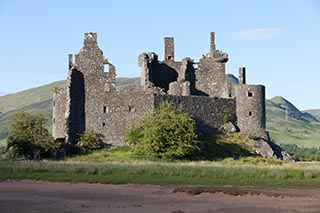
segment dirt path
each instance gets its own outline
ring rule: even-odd
[[[198,188],[190,187],[130,185],[114,185],[92,184],[80,183],[76,184],[70,183],[59,183],[24,181],[5,181],[0,183],[0,213],[15,212],[15,213],[26,212],[31,212],[35,213],[40,212],[50,213],[73,212],[150,212],[154,213],[161,212],[174,212],[178,213],[187,212],[260,212],[258,213],[269,212],[275,213],[282,212],[320,212],[320,189],[306,190],[279,190],[257,189],[249,187]]]

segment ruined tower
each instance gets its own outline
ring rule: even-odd
[[[237,120],[237,124],[241,131],[249,133],[258,133],[265,130],[266,126],[266,122],[265,111],[266,113],[265,104],[265,87],[262,85],[250,85],[246,84],[245,68],[241,67],[239,70],[239,84],[235,87],[236,95],[236,104]]]
[[[196,74],[196,87],[195,85],[197,91],[202,91],[204,96],[205,95],[212,97],[220,97],[227,98],[231,97],[232,86],[228,80],[227,81],[226,74],[225,65],[228,60],[228,54],[223,52],[216,49],[215,40],[215,33],[211,31],[210,36],[210,46],[209,53],[203,55],[199,62],[198,68]]]
[[[53,134],[55,138],[60,138],[63,134],[67,141],[74,142],[79,135],[85,131],[88,130],[98,131],[102,121],[99,122],[99,116],[102,106],[102,94],[111,91],[115,89],[115,77],[116,75],[114,66],[109,63],[98,46],[96,33],[90,33],[85,33],[83,46],[78,54],[75,55],[75,60],[73,63],[73,55],[69,53],[69,69],[67,83],[67,87],[55,94],[54,101],[62,105],[62,101],[65,107],[54,107],[54,121],[64,125],[64,128],[57,128],[55,124]],[[105,67],[106,65],[109,72],[105,72]]]

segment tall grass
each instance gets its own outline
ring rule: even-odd
[[[320,163],[287,163],[282,165],[254,164],[243,163],[239,162],[235,163],[231,160],[227,162],[162,162],[140,161],[128,163],[114,162],[103,163],[81,162],[64,162],[42,161],[38,162],[24,161],[0,161],[0,180],[15,179],[26,179],[56,181],[87,182],[110,183],[116,184],[123,183],[164,184],[211,185],[254,185],[283,186],[291,186],[299,184],[317,184],[320,180]]]

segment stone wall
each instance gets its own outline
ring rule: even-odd
[[[75,55],[75,62],[72,61],[72,55],[69,55],[69,67],[70,67],[68,92],[69,104],[70,110],[68,114],[68,120],[67,137],[69,141],[74,142],[79,135],[85,131],[96,130],[96,122],[100,115],[100,111],[99,110],[103,102],[106,93],[113,92],[115,89],[115,79],[116,75],[115,67],[111,64],[108,61],[104,56],[98,45],[96,33],[85,33],[84,44],[79,53]]]
[[[85,81],[83,73],[73,67],[69,70],[69,74],[67,84],[67,101],[65,104],[67,109],[66,114],[67,124],[66,129],[66,133],[67,141],[75,142],[79,135],[85,131],[87,113],[85,110],[86,101],[85,97],[86,97],[85,87],[84,85]]]
[[[213,58],[206,56],[202,57],[199,62],[199,67],[196,72],[196,85],[195,83],[196,90],[200,91],[200,93],[202,93],[211,97],[218,97],[227,98],[231,97],[232,89],[231,85],[228,81],[226,77],[225,69],[225,65],[224,63],[216,62]]]
[[[191,115],[195,120],[198,131],[202,134],[208,133],[218,129],[218,128],[224,124],[224,114],[228,112],[230,113],[230,121],[236,122],[236,104],[234,99],[214,98],[206,97],[202,96],[182,96],[160,95],[155,96],[155,107],[158,108],[163,101],[168,101],[174,104],[177,108],[181,107],[183,111]]]
[[[200,59],[198,68],[196,72],[196,80],[195,87],[198,93],[200,93],[196,95],[201,95],[201,93],[208,96],[213,97],[230,98],[232,95],[232,84],[228,81],[226,77],[225,64],[228,60],[228,54],[218,50],[216,50],[215,39],[215,35],[213,31],[210,35],[210,49],[209,54],[204,54],[202,58]]]
[[[121,89],[121,90],[113,92],[106,94],[104,99],[100,106],[98,107],[99,115],[96,121],[95,121],[93,130],[103,135],[106,142],[114,146],[119,146],[124,145],[123,137],[126,131],[146,114],[154,110],[154,92],[146,90],[140,86],[129,86]]]
[[[61,89],[63,88],[57,89],[59,88],[55,89],[53,96],[53,121],[52,119],[53,126],[52,133],[54,138],[65,138],[66,119],[65,115],[66,113],[67,91],[65,88]]]

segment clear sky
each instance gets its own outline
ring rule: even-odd
[[[83,33],[88,32],[97,32],[99,45],[110,62],[116,66],[118,77],[140,77],[140,68],[137,64],[138,55],[143,52],[157,52],[161,60],[163,56],[163,38],[167,36],[175,37],[175,59],[179,60],[188,56],[198,61],[201,55],[209,51],[209,32],[216,31],[216,47],[229,54],[229,61],[227,65],[227,72],[238,76],[238,68],[244,65],[247,69],[247,83],[262,84],[266,85],[268,98],[280,95],[284,97],[301,109],[320,108],[320,63],[320,1],[314,0],[270,0],[266,1],[252,0],[211,0],[179,1],[169,0],[153,1],[137,0],[133,1],[127,0],[90,0],[86,1],[76,0],[0,0],[0,95],[11,93],[38,86],[67,78],[68,53],[78,53],[83,44]]]

